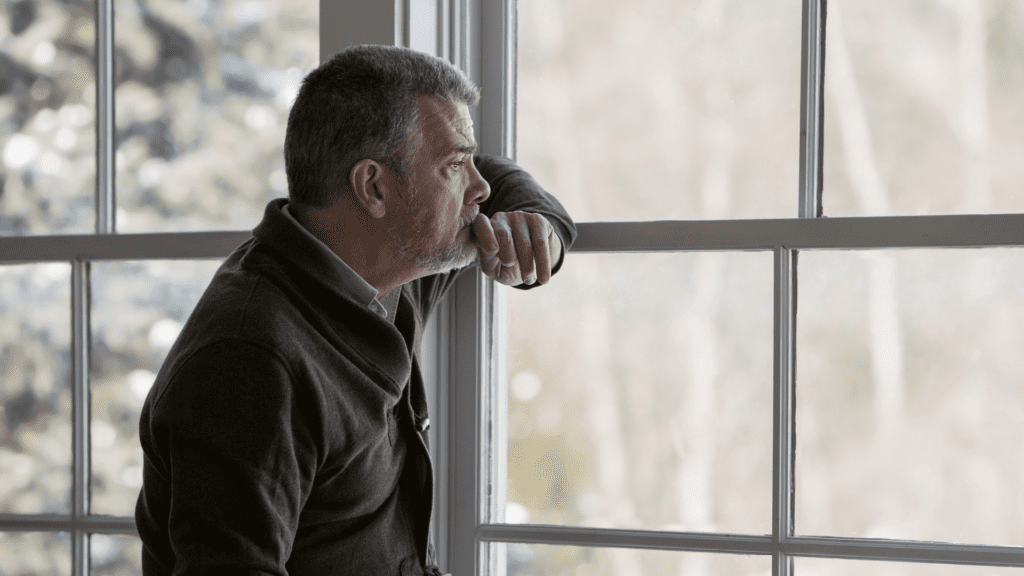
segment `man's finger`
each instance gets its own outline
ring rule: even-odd
[[[504,213],[498,213],[492,218],[491,223],[497,243],[497,254],[503,266],[507,268],[517,263],[516,250],[511,229],[507,218]]]
[[[522,281],[518,266],[515,262],[510,266],[504,266],[496,255],[491,255],[479,249],[480,263],[482,272],[489,277],[502,284],[510,286],[519,285]]]
[[[499,245],[490,220],[486,215],[479,213],[476,217],[471,227],[474,236],[473,241],[475,245],[489,255],[495,255],[498,251]]]
[[[534,253],[535,247],[533,246],[530,219],[530,215],[524,214],[520,214],[514,221],[512,230],[523,282],[527,284],[533,284],[536,280],[536,275]]]
[[[545,285],[550,279],[551,275],[550,243],[549,239],[554,230],[543,216],[537,215],[538,217],[531,220],[530,228],[535,259],[535,266],[536,276],[535,281]]]

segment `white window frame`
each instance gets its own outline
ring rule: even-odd
[[[450,454],[437,462],[444,475],[436,484],[443,503],[437,538],[442,568],[457,575],[505,575],[505,559],[489,545],[493,542],[634,548],[769,556],[774,576],[793,575],[793,557],[803,557],[1024,567],[1024,547],[956,544],[882,539],[800,536],[794,532],[795,394],[795,327],[796,253],[804,249],[878,249],[1024,246],[1024,214],[821,218],[824,65],[826,0],[803,0],[801,67],[801,115],[796,219],[577,223],[579,235],[571,251],[575,253],[770,251],[774,253],[774,363],[772,532],[768,535],[751,535],[615,529],[505,523],[503,506],[507,473],[505,352],[506,311],[504,290],[478,273],[461,278],[439,320],[440,341],[449,344],[439,364],[441,410],[440,451]],[[483,94],[477,122],[483,151],[515,157],[516,0],[453,0],[470,26],[453,34],[453,43],[469,58],[452,60],[481,85]]]
[[[118,234],[116,227],[113,73],[114,43],[114,0],[95,0],[96,68],[96,225],[94,234],[0,237],[0,265],[29,263],[66,262],[71,264],[71,302],[72,482],[69,514],[0,514],[0,532],[59,532],[71,535],[71,576],[87,576],[90,572],[90,534],[138,535],[134,517],[92,514],[89,508],[90,472],[90,399],[89,366],[90,264],[95,261],[223,259],[252,236],[249,231]],[[366,43],[408,46],[462,63],[470,61],[467,23],[471,9],[465,0],[363,0],[348,2],[320,0],[320,60],[348,45]],[[441,305],[440,321],[428,324],[423,345],[428,354],[424,368],[431,408],[445,414],[447,388],[436,387],[439,375],[448,374],[443,341],[436,336],[447,333],[447,315],[452,308],[449,300]],[[443,421],[430,432],[435,445],[442,445],[447,437]],[[446,482],[446,466],[436,467],[439,481]],[[434,450],[437,461],[445,462],[446,449]],[[432,522],[449,517],[442,506]],[[437,491],[445,507],[444,491]]]
[[[820,218],[824,0],[804,0],[801,105],[800,172],[797,219],[761,220],[622,222],[587,222],[578,224],[579,236],[571,251],[608,253],[772,250],[775,268],[773,509],[772,534],[764,536],[510,524],[503,523],[505,491],[505,292],[479,273],[465,274],[439,308],[424,337],[424,369],[433,417],[431,435],[436,487],[433,530],[441,567],[458,575],[504,574],[504,558],[491,554],[490,542],[557,544],[764,555],[772,558],[773,576],[792,575],[792,558],[798,556],[1024,567],[1024,547],[951,544],[874,539],[796,536],[793,529],[794,387],[795,253],[802,249],[933,248],[1024,246],[1024,214],[849,218]],[[0,514],[0,531],[70,532],[73,576],[89,574],[89,534],[136,534],[134,518],[89,513],[89,264],[97,260],[222,259],[251,235],[247,230],[188,233],[117,234],[115,227],[113,129],[113,0],[96,0],[97,68],[97,178],[95,235],[0,237],[0,263],[70,262],[71,266],[73,448],[71,513],[67,514]],[[352,43],[366,42],[405,45],[450,59],[481,86],[485,97],[473,113],[482,151],[515,157],[515,0],[321,0],[321,57]]]

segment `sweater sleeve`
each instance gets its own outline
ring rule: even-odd
[[[565,209],[555,197],[542,188],[538,182],[527,172],[510,160],[504,157],[487,155],[476,155],[473,160],[478,170],[491,187],[491,194],[480,206],[482,212],[489,216],[502,212],[522,211],[543,214],[552,225],[562,244],[562,253],[557,262],[552,268],[552,275],[559,270],[563,262],[566,251],[572,246],[577,234],[575,224]],[[539,286],[539,284],[515,286],[521,289],[529,289]]]
[[[285,366],[272,352],[251,343],[231,339],[210,345],[191,356],[174,375],[153,409],[151,436],[161,460],[156,467],[170,484],[171,502],[167,520],[176,576],[223,574],[285,576],[302,506],[310,492],[317,462],[316,437],[309,424],[318,420],[303,406]]]

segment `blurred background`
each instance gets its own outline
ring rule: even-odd
[[[508,522],[757,534],[771,532],[772,255],[745,253],[572,254],[548,288],[508,294]],[[1023,363],[1015,345],[1024,339],[1024,261],[1021,249],[803,252],[798,256],[796,530],[801,534],[1019,544],[1024,537]],[[669,219],[788,218],[798,214],[800,0],[518,0],[517,159],[582,222]],[[823,208],[825,216],[1024,212],[1024,138],[1024,0],[831,0],[828,5]],[[302,77],[319,60],[316,0],[117,0],[115,83],[117,230],[123,232],[252,229],[269,199],[287,194],[281,149],[288,108]],[[0,235],[91,233],[95,227],[95,86],[93,4],[82,0],[0,1]],[[134,261],[91,264],[92,512],[131,516],[141,479],[137,429],[139,407],[165,354],[219,263],[215,261]],[[70,478],[70,265],[53,264],[0,265],[0,513],[68,513]],[[506,550],[509,575],[770,575],[767,558],[495,543]],[[69,574],[71,540],[63,534],[0,532],[0,576]],[[797,574],[999,575],[1009,570],[800,559]],[[90,540],[94,574],[139,575],[137,537],[94,535]]]
[[[508,522],[762,534],[771,533],[772,254],[752,253],[569,255],[563,269],[543,291],[508,291]],[[1024,250],[805,251],[798,255],[796,391],[796,530],[798,534],[1019,545],[1024,538],[1024,436],[1024,362],[1015,350],[1024,338]],[[577,221],[797,217],[801,4],[798,0],[518,1],[517,160],[560,198]],[[827,22],[823,215],[858,216],[1024,212],[1024,107],[1024,3],[1017,0],[829,0]],[[766,563],[737,564],[730,557],[509,544],[507,548],[509,575],[592,574],[768,575]],[[1007,574],[1010,569],[802,560],[794,566],[799,575]]]
[[[266,202],[287,193],[282,147],[288,110],[304,74],[319,62],[317,0],[116,0],[115,9],[115,149],[116,225],[119,232],[141,232],[251,229],[261,219]],[[95,123],[94,4],[88,0],[3,0],[0,11],[0,235],[92,233],[95,229]],[[152,261],[144,262],[92,262],[90,271],[91,513],[132,516],[141,481],[142,454],[138,441],[139,409],[165,355],[220,262],[216,261]],[[71,451],[70,265],[60,263],[0,266],[0,490],[0,513],[70,513]],[[0,533],[0,576],[70,574],[70,538],[63,534]],[[90,541],[93,575],[141,575],[139,538],[133,536],[92,534]]]

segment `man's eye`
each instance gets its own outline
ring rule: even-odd
[[[454,162],[450,165],[454,168],[453,169],[457,170],[461,169],[465,162],[461,161],[456,161],[458,162]]]

